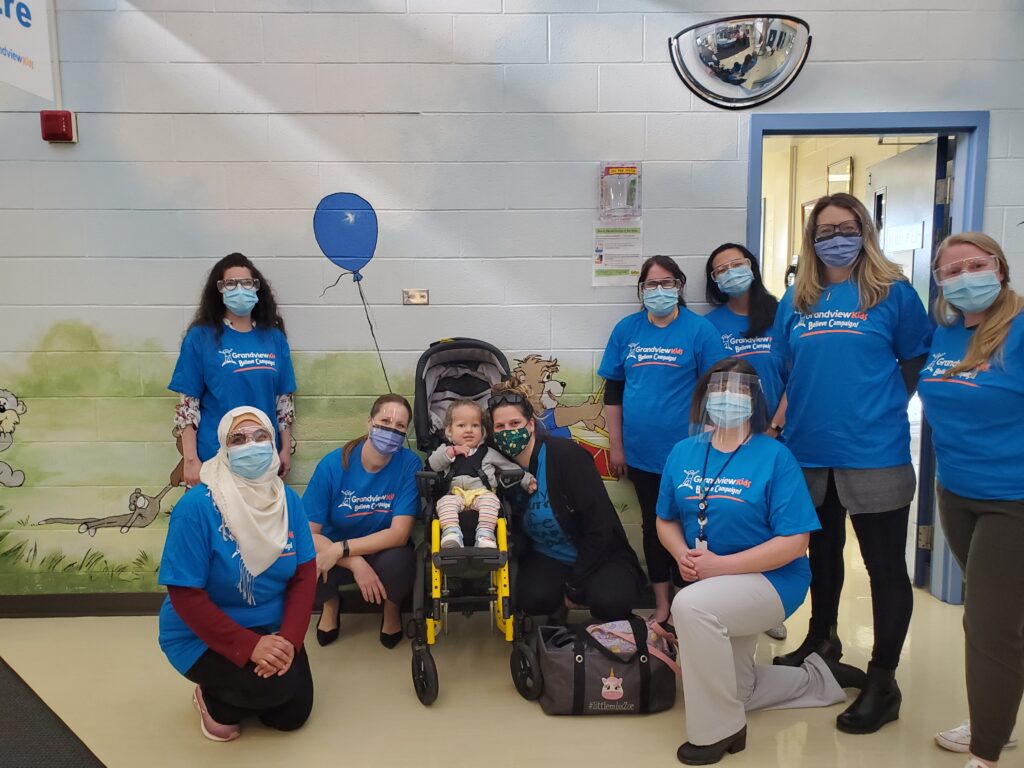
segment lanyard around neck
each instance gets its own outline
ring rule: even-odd
[[[724,473],[729,464],[742,448],[744,443],[742,443],[729,455],[713,481],[706,483],[706,476],[709,457],[712,446],[711,439],[709,440],[701,476],[700,488],[698,492],[700,499],[698,505],[698,522],[699,528],[698,541],[706,541],[704,530],[708,520],[707,512],[708,506],[707,500],[710,493]]]

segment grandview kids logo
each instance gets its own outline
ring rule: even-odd
[[[681,348],[669,348],[657,346],[642,346],[637,342],[630,342],[625,360],[636,360],[633,366],[648,364],[658,364],[678,366],[678,360],[685,350]]]
[[[793,328],[793,332],[802,329],[806,330],[800,337],[832,332],[841,332],[861,334],[863,331],[858,330],[862,322],[867,322],[869,313],[862,311],[825,310],[806,314],[798,312],[798,319]]]
[[[722,336],[723,343],[728,350],[732,352],[734,357],[740,357],[758,354],[767,354],[771,352],[772,338],[769,336],[763,336],[752,338],[748,338],[732,334]]]
[[[234,373],[253,370],[276,370],[276,357],[275,353],[253,352],[235,352],[231,348],[218,350],[218,354],[222,355],[222,367],[235,366]]]
[[[722,494],[737,498],[742,495],[743,491],[749,489],[752,484],[751,480],[743,478],[720,477],[715,482],[713,478],[708,478],[716,483],[709,489],[704,487],[705,478],[697,470],[685,470],[683,479],[676,488],[687,489],[695,494],[707,491],[711,494]]]
[[[960,372],[952,376],[947,376],[948,371],[960,364],[961,360],[947,359],[944,352],[936,352],[929,358],[928,362],[922,369],[922,374],[931,374],[923,380],[933,382],[968,383],[977,378],[978,374],[989,370],[991,365],[987,362],[972,370]]]
[[[378,513],[385,514],[389,513],[396,494],[395,493],[375,494],[364,496],[357,496],[353,491],[342,491],[342,499],[337,508],[350,510],[347,516],[352,517]]]

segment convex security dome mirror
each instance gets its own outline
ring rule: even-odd
[[[670,54],[676,71],[687,87],[702,100],[725,109],[747,109],[766,102],[782,93],[798,75],[808,55],[811,43],[809,25],[797,17],[781,15],[728,17],[688,27],[669,39]]]

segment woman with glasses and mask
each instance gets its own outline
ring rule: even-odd
[[[199,482],[200,464],[218,453],[216,427],[224,413],[236,406],[251,405],[275,417],[275,433],[281,476],[286,476],[291,466],[291,429],[294,419],[293,395],[296,385],[285,328],[269,283],[248,258],[239,253],[232,253],[216,263],[208,274],[197,311],[182,342],[180,353],[168,389],[181,395],[176,409],[174,435],[180,438],[185,484],[190,487]]]
[[[246,406],[229,410],[220,420],[217,430],[218,450],[200,469],[200,483],[184,494],[174,508],[162,554],[158,581],[168,589],[159,620],[159,644],[173,667],[194,684],[193,704],[199,712],[201,732],[211,740],[224,742],[239,738],[243,719],[256,716],[268,727],[286,731],[297,729],[307,720],[313,703],[313,684],[303,641],[309,622],[316,578],[315,551],[299,497],[279,477],[273,425],[261,410]]]
[[[931,340],[932,328],[923,305],[898,266],[883,256],[869,213],[856,198],[842,193],[819,198],[807,220],[796,282],[780,302],[773,334],[778,355],[791,367],[787,383],[786,442],[803,470],[822,528],[810,535],[811,615],[808,636],[795,651],[776,658],[774,663],[797,666],[812,652],[837,661],[843,653],[836,625],[844,576],[845,516],[849,513],[870,581],[874,640],[866,685],[852,705],[837,717],[837,728],[850,733],[870,733],[898,718],[902,697],[894,676],[909,626],[914,601],[905,557],[910,505],[917,485],[910,455],[910,433],[907,407]]]
[[[302,497],[317,553],[317,584],[316,603],[322,610],[316,633],[320,646],[328,645],[338,638],[340,629],[341,585],[356,583],[366,603],[383,605],[380,641],[386,648],[394,648],[402,638],[400,606],[412,591],[415,569],[414,553],[409,538],[420,508],[415,476],[422,463],[416,454],[404,445],[412,414],[410,403],[401,395],[389,394],[376,398],[367,423],[368,433],[327,454],[319,462]]]
[[[658,541],[655,522],[655,511],[662,469],[671,447],[688,435],[687,407],[697,381],[710,366],[727,355],[717,330],[704,318],[686,309],[683,293],[687,277],[672,258],[660,255],[647,259],[642,266],[637,289],[643,308],[619,321],[611,334],[597,374],[605,378],[604,411],[609,434],[612,474],[632,480],[641,510],[645,559],[656,602],[653,618],[664,623],[670,616],[670,580],[674,567],[671,558]]]
[[[1024,362],[1024,299],[1010,287],[1008,263],[998,243],[982,233],[963,233],[947,237],[937,251],[933,274],[940,291],[935,303],[936,329],[927,363],[921,372],[919,391],[932,432],[936,456],[940,518],[951,549],[966,576],[964,615],[969,722],[935,736],[939,744],[954,751],[970,752],[969,768],[997,765],[1002,749],[1016,744],[1011,735],[1024,691]]]
[[[594,618],[604,622],[628,618],[637,604],[644,575],[590,454],[574,442],[537,431],[535,416],[526,387],[507,384],[496,386],[488,404],[494,442],[499,451],[534,476],[537,489],[531,494],[513,491],[513,531],[517,561],[515,592],[516,606],[530,615],[563,617],[567,610],[587,606]]]
[[[806,555],[809,533],[820,527],[798,464],[786,447],[763,433],[767,425],[766,401],[757,375],[749,362],[731,357],[713,366],[698,382],[689,411],[695,435],[676,444],[666,461],[657,506],[657,531],[688,587],[677,594],[671,607],[678,636],[686,714],[687,741],[676,751],[679,762],[692,765],[716,764],[725,754],[742,751],[746,745],[746,713],[756,710],[827,706],[846,700],[843,687],[860,687],[865,673],[811,652],[797,668],[755,665],[758,634],[777,625],[803,603],[811,577]]]

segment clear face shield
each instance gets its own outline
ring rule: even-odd
[[[740,433],[744,436],[766,429],[765,401],[759,378],[755,375],[733,371],[713,373],[701,403],[699,416],[694,426],[694,434],[712,436],[716,431],[725,430]]]

